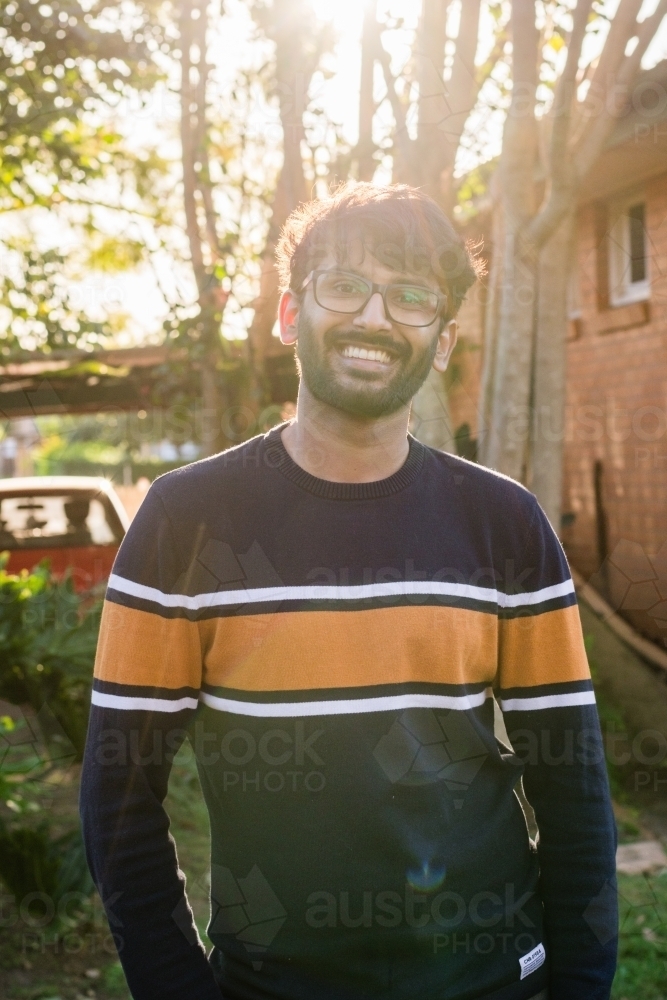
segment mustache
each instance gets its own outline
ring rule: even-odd
[[[370,349],[384,349],[403,358],[407,358],[413,353],[409,345],[402,341],[398,341],[386,334],[379,333],[375,334],[363,333],[357,330],[349,329],[345,330],[329,331],[325,334],[324,340],[327,347],[334,347],[341,343],[353,343],[358,346]]]

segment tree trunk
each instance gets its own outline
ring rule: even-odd
[[[206,87],[208,74],[207,53],[207,8],[205,4],[182,1],[179,24],[181,41],[181,115],[180,126],[184,213],[192,266],[198,294],[199,315],[193,323],[191,350],[192,362],[199,367],[201,374],[201,396],[203,415],[201,434],[203,455],[214,454],[225,445],[221,427],[222,396],[217,375],[218,362],[222,352],[220,333],[222,306],[218,287],[204,252],[208,241],[211,259],[216,251],[215,225],[211,214],[212,204],[206,209],[206,197],[202,196],[202,187],[210,181],[200,176],[206,158],[207,128]],[[202,197],[203,227],[197,200],[198,195]],[[196,19],[192,16],[195,9],[200,13]]]
[[[218,383],[217,366],[217,356],[213,351],[206,360],[201,369],[202,415],[200,434],[202,443],[202,449],[204,456],[209,456],[217,453],[223,446],[221,442],[221,427],[222,417],[221,396]]]
[[[428,378],[413,400],[411,415],[411,431],[421,443],[438,450],[455,453],[455,440],[449,410],[448,399],[443,375],[432,368]]]
[[[625,105],[618,100],[637,77],[643,55],[667,13],[667,0],[660,0],[652,14],[637,23],[642,0],[620,0],[584,100],[577,102],[580,58],[593,6],[591,0],[576,0],[564,69],[557,84],[550,116],[551,141],[546,173],[546,196],[538,213],[531,205],[534,196],[536,71],[539,43],[535,27],[535,0],[513,0],[511,8],[513,51],[512,103],[505,123],[499,173],[506,226],[502,255],[502,292],[493,351],[491,332],[487,328],[483,389],[480,407],[480,436],[484,429],[487,384],[493,382],[490,429],[482,441],[482,461],[524,482],[528,471],[532,486],[557,531],[560,527],[565,400],[565,343],[568,269],[571,259],[577,190],[580,180],[588,174]],[[635,36],[637,42],[629,54],[626,45]]]
[[[539,39],[535,21],[535,0],[512,0],[513,71],[512,99],[505,124],[499,170],[505,231],[502,249],[503,263],[503,278],[498,317],[496,358],[490,422],[485,453],[487,465],[520,480],[525,474],[528,450],[532,354],[537,266],[534,245],[525,237],[528,224],[536,213],[534,175],[537,153],[537,125],[535,117]]]
[[[502,208],[498,188],[497,177],[491,179],[491,193],[493,200],[491,238],[490,245],[485,245],[484,251],[489,264],[488,284],[484,315],[484,333],[478,414],[477,438],[478,442],[478,461],[482,464],[488,464],[487,456],[494,384],[496,368],[497,342],[497,332],[503,262],[501,250],[504,238]]]
[[[444,68],[447,13],[451,0],[424,0],[419,29],[419,49],[416,68],[419,87],[417,139],[409,143],[410,155],[404,164],[408,168],[403,179],[422,188],[449,213],[454,204],[453,171],[456,154],[465,123],[475,103],[477,93],[474,61],[479,30],[480,0],[467,0],[462,6],[459,32],[450,82],[444,83]],[[453,430],[444,380],[437,372],[432,372],[417,394],[413,405],[415,436],[425,444],[446,451],[455,452]]]
[[[266,244],[262,256],[259,293],[253,304],[255,312],[248,333],[250,351],[255,382],[253,390],[258,405],[264,404],[262,383],[265,359],[272,345],[272,332],[276,320],[279,297],[279,282],[274,260],[275,246],[281,229],[289,214],[310,196],[304,173],[301,144],[305,137],[303,116],[308,100],[308,90],[316,63],[308,49],[308,41],[303,23],[304,13],[297,4],[283,0],[276,0],[273,6],[273,15],[267,32],[276,45],[276,83],[283,136],[283,164],[280,171],[272,204],[272,213]]]
[[[373,141],[372,128],[375,110],[374,93],[374,75],[375,55],[378,43],[378,29],[376,19],[376,3],[371,0],[366,0],[361,43],[361,61],[359,95],[359,134],[356,154],[358,179],[362,181],[371,181],[375,171],[376,163],[373,156],[376,147]]]
[[[499,308],[494,386],[485,454],[486,464],[509,476],[520,480],[524,477],[528,455],[531,376],[536,284],[536,264],[533,252],[522,246],[521,233],[517,226],[510,224],[507,228],[503,249],[503,278]]]
[[[556,532],[560,534],[560,523],[562,499],[562,463],[565,426],[567,299],[568,280],[573,258],[574,242],[574,214],[570,213],[541,251],[539,262],[533,393],[534,403],[531,440],[532,468],[531,486]]]

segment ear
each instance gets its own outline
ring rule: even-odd
[[[450,320],[443,328],[438,337],[438,344],[436,354],[433,361],[433,368],[437,371],[441,373],[446,370],[457,340],[458,325],[456,320]]]
[[[291,289],[287,289],[282,295],[280,300],[279,309],[280,338],[282,343],[288,347],[296,343],[297,339],[298,318],[300,309],[300,301]]]

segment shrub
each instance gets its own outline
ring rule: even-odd
[[[75,593],[70,579],[56,580],[44,562],[29,573],[25,570],[16,576],[5,571],[6,557],[0,557],[0,698],[15,704],[29,704],[37,713],[46,703],[73,746],[77,759],[81,760],[85,741],[93,667],[101,609],[101,599],[92,596],[83,597]]]
[[[86,864],[80,831],[76,829],[57,837],[53,836],[48,818],[43,818],[40,796],[48,776],[62,764],[62,760],[53,760],[35,745],[35,731],[23,721],[17,725],[10,717],[1,717],[0,722],[0,802],[8,808],[3,813],[12,813],[8,820],[0,811],[0,878],[16,900],[22,900],[32,893],[44,894],[56,904],[67,893],[79,893],[83,899],[91,893],[93,886]],[[23,737],[21,730],[27,731],[27,739]]]

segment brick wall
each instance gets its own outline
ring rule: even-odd
[[[667,172],[643,185],[649,246],[651,289],[649,302],[610,308],[607,301],[604,214],[595,202],[583,206],[578,217],[578,264],[580,316],[571,326],[567,349],[567,398],[562,539],[572,564],[599,587],[637,628],[656,639],[667,639]],[[455,380],[449,396],[454,429],[466,422],[477,435],[477,406],[482,356],[484,286],[478,286],[459,314],[462,348],[455,358]]]
[[[600,249],[605,230],[600,228],[598,205],[584,205],[578,219],[578,250],[581,317],[573,326],[567,351],[568,379],[564,498],[565,526],[562,539],[572,562],[586,577],[596,573],[605,554],[608,560],[595,581],[639,628],[656,636],[667,636],[667,541],[667,173],[643,185],[646,207],[651,289],[649,302],[607,309],[600,266],[605,261]]]

